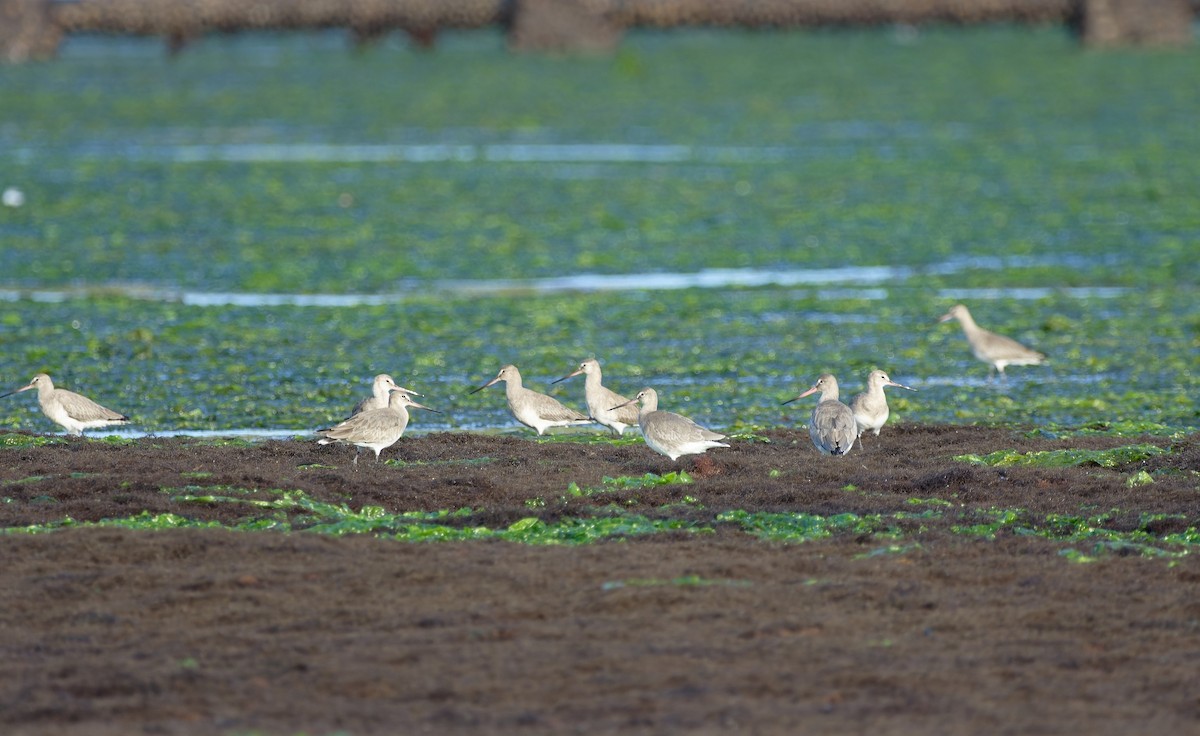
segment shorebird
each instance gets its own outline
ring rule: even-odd
[[[953,307],[944,315],[939,318],[939,322],[945,322],[951,319],[957,319],[961,324],[963,331],[973,353],[977,359],[989,365],[989,379],[997,370],[1002,379],[1006,378],[1004,370],[1007,365],[1036,365],[1042,363],[1047,357],[1043,354],[1033,350],[1010,338],[989,331],[978,326],[965,305],[959,304]]]
[[[577,370],[553,382],[555,384],[581,374],[585,374],[585,399],[592,419],[614,431],[618,436],[622,435],[625,428],[638,424],[639,412],[636,406],[632,406],[630,400],[610,390],[602,385],[602,374],[599,361],[595,359],[589,359],[582,362]],[[619,404],[620,408],[614,409]]]
[[[611,409],[617,409],[623,406],[640,402],[641,406],[638,417],[638,422],[647,446],[674,461],[683,455],[702,454],[710,448],[730,446],[718,440],[726,439],[725,435],[706,429],[687,417],[667,411],[658,410],[658,399],[656,391],[651,388],[644,388],[632,399]]]
[[[404,387],[399,386],[389,374],[379,374],[374,377],[373,384],[373,395],[360,401],[351,412],[351,417],[368,410],[385,408],[390,404],[389,395],[393,390],[405,393],[411,396],[421,396],[421,394]]]
[[[880,430],[887,420],[890,413],[883,387],[890,386],[915,391],[917,390],[891,380],[883,370],[874,370],[868,375],[867,390],[854,396],[849,405],[857,425],[857,439],[859,447],[862,448],[861,435],[867,430],[873,430],[875,437],[879,435]]]
[[[787,404],[820,391],[822,397],[812,412],[809,424],[809,434],[816,448],[824,455],[846,455],[851,450],[858,435],[857,425],[854,415],[849,406],[839,401],[839,390],[836,378],[831,374],[823,374],[812,387],[803,393],[782,403]]]
[[[510,364],[502,367],[494,379],[470,392],[475,393],[502,381],[506,382],[506,397],[510,413],[521,423],[536,430],[539,435],[543,435],[548,428],[592,423],[593,419],[565,406],[552,397],[523,387],[520,373],[516,366]]]
[[[130,421],[128,417],[106,408],[86,397],[71,391],[55,387],[49,375],[42,372],[33,377],[29,384],[0,396],[2,398],[21,392],[36,388],[41,409],[45,416],[66,429],[70,435],[82,436],[84,430],[118,424],[125,424]]]
[[[331,428],[317,430],[316,434],[323,435],[318,444],[342,443],[357,446],[353,464],[357,467],[359,450],[365,447],[374,450],[377,463],[382,450],[396,443],[402,436],[409,421],[408,407],[440,412],[418,403],[403,389],[397,387],[392,389],[388,405],[380,409],[370,409],[354,415]]]

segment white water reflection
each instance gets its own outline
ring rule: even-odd
[[[1058,295],[1081,299],[1092,298],[1106,299],[1121,297],[1131,290],[1125,287],[1064,287],[1058,288],[1040,287],[1038,288],[981,288],[945,289],[937,291],[938,297],[949,300],[1009,299],[1020,300],[1038,300]]]
[[[274,307],[340,307],[375,306],[401,303],[415,295],[443,294],[483,297],[510,294],[549,294],[569,292],[604,292],[765,287],[833,287],[843,284],[852,286],[820,290],[817,297],[830,300],[855,299],[878,301],[889,299],[889,291],[881,285],[904,286],[910,280],[925,273],[944,275],[960,271],[1017,267],[1006,259],[964,258],[927,266],[874,266],[797,269],[706,269],[689,273],[586,274],[524,279],[449,279],[403,282],[401,291],[375,294],[300,294],[186,291],[139,285],[108,285],[70,289],[0,289],[0,301],[28,301],[52,303],[102,294],[117,294],[134,299],[198,306]],[[1033,300],[1059,296],[1078,298],[1117,298],[1130,292],[1125,287],[1039,287],[1035,288],[1006,288],[944,289],[937,292],[940,299],[955,300],[1003,298]],[[1063,255],[1036,260],[1020,258],[1020,265],[1051,265],[1072,261],[1075,256]]]
[[[463,143],[364,144],[276,143],[152,144],[124,141],[110,141],[75,147],[70,151],[75,158],[106,159],[118,157],[126,160],[175,163],[427,163],[643,163],[658,164],[713,163],[717,164],[776,163],[813,157],[811,150],[785,146],[743,146],[611,143],[501,143],[485,144]],[[34,155],[35,148],[14,146],[8,153],[21,157]]]

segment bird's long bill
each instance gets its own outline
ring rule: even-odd
[[[809,389],[801,394],[782,403],[782,405],[785,405],[806,397],[814,393],[818,390],[818,387],[815,385]]]
[[[938,318],[938,323],[943,323],[955,318],[952,313],[947,313]]]
[[[24,387],[10,391],[4,394],[0,395],[0,398],[3,398],[34,388],[34,384],[30,383]]]
[[[415,402],[410,402],[407,406],[414,408],[418,408],[437,413],[441,414],[444,413],[440,411]]]
[[[917,391],[917,389],[898,383],[893,381],[889,381],[884,385],[889,386],[896,387],[912,391]]]
[[[501,380],[499,375],[487,383],[469,392],[469,394],[473,394],[489,387],[495,384]]]
[[[400,391],[405,393],[411,396],[422,396],[422,394],[407,388],[403,387],[397,385],[393,390]]]
[[[583,373],[583,369],[578,369],[573,372],[554,381],[552,381],[552,384],[556,384]]]
[[[609,409],[609,411],[614,411],[618,409],[634,403],[638,401],[637,397],[629,400],[623,403]]]

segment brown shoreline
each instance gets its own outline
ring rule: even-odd
[[[880,554],[890,540],[851,533],[800,545],[762,542],[726,524],[703,536],[674,533],[570,547],[487,542],[414,544],[357,536],[206,530],[139,532],[100,527],[1,537],[0,732],[7,734],[294,734],[663,732],[822,733],[1182,733],[1200,727],[1200,564],[1193,555],[1171,560],[1110,552],[1082,565],[1059,554],[1074,545],[1005,533],[990,541],[951,533],[949,523],[910,530],[902,554]],[[690,485],[619,491],[559,502],[568,482],[597,487],[603,477],[665,472],[675,466],[642,446],[565,443],[462,433],[409,438],[384,453],[411,462],[495,458],[485,463],[349,467],[350,451],[296,440],[217,448],[182,439],[148,439],[122,446],[88,441],[0,451],[0,526],[13,527],[69,517],[82,521],[166,512],[231,524],[251,513],[243,507],[173,503],[161,489],[191,484],[303,489],[317,500],[401,510],[471,507],[470,525],[500,526],[535,514],[548,521],[615,502],[651,516],[688,495],[706,520],[724,509],[873,513],[913,510],[912,498],[947,498],[964,508],[1025,508],[1040,515],[1120,508],[1111,525],[1135,528],[1142,513],[1181,514],[1194,525],[1200,506],[1200,439],[1086,437],[1050,441],[990,428],[898,426],[845,459],[816,456],[803,431],[769,431],[770,443],[741,441],[708,454]],[[1106,448],[1146,441],[1174,452],[1119,468],[988,468],[952,462],[950,456],[1004,449]],[[1126,486],[1133,472],[1169,469],[1148,486]],[[1166,517],[1153,532],[1181,531],[1188,522]]]

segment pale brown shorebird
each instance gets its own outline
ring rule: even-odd
[[[1006,378],[1004,370],[1007,365],[1039,365],[1046,359],[1045,355],[1029,348],[1014,340],[979,327],[972,317],[966,306],[959,304],[954,306],[944,315],[939,318],[940,323],[956,318],[961,324],[963,331],[973,353],[977,359],[989,365],[989,379],[998,371],[1002,380]]]
[[[846,455],[851,450],[858,435],[857,425],[854,415],[849,406],[839,401],[839,388],[836,378],[831,374],[823,374],[812,387],[803,393],[782,403],[787,404],[820,391],[822,396],[813,411],[809,423],[809,433],[815,447],[824,455]]]
[[[390,374],[379,374],[374,377],[372,387],[372,396],[366,398],[356,404],[350,415],[351,417],[368,410],[385,408],[390,404],[389,395],[393,390],[405,393],[411,396],[422,396],[417,392],[398,385]]]
[[[45,416],[66,429],[70,435],[82,436],[83,430],[128,423],[130,419],[126,416],[106,408],[92,400],[77,393],[54,386],[50,376],[44,373],[39,373],[33,377],[28,385],[0,396],[2,398],[21,392],[36,388],[41,409]]]
[[[639,418],[638,408],[632,405],[629,399],[614,392],[602,385],[602,374],[599,361],[595,359],[589,359],[582,362],[577,370],[552,382],[558,383],[581,374],[585,374],[585,400],[592,419],[611,430],[620,436],[627,427],[637,425]]]
[[[469,392],[473,394],[502,381],[506,383],[506,397],[509,410],[517,421],[536,430],[540,436],[549,428],[593,423],[591,418],[565,406],[552,397],[523,387],[520,373],[516,366],[510,364],[502,367],[496,377],[487,383]]]
[[[359,452],[363,447],[373,449],[378,463],[381,451],[396,443],[402,436],[409,422],[408,408],[419,408],[437,413],[441,412],[418,403],[407,393],[398,387],[392,389],[388,405],[379,409],[370,409],[354,415],[331,428],[316,430],[322,437],[318,444],[342,443],[357,446],[353,464],[357,466]]]
[[[873,430],[875,436],[879,435],[881,429],[888,419],[890,412],[884,390],[888,386],[900,388],[912,391],[917,389],[892,381],[885,371],[875,370],[868,375],[867,390],[853,397],[849,405],[857,425],[857,439],[859,447],[862,448],[861,435],[867,430]]]
[[[638,422],[647,446],[674,461],[685,455],[702,454],[712,448],[730,446],[721,442],[727,436],[702,427],[689,418],[672,412],[658,410],[658,396],[655,390],[647,387],[642,389],[635,398],[613,408],[640,402]]]

